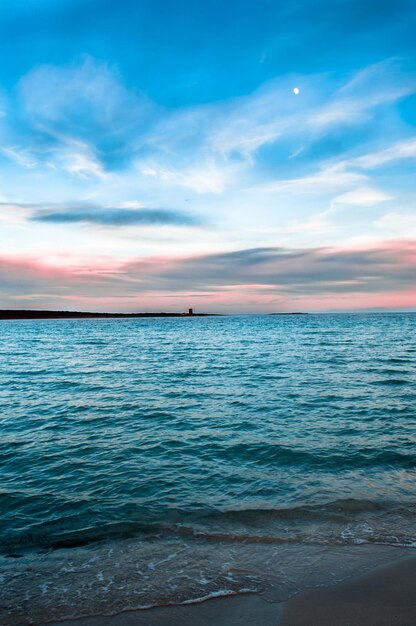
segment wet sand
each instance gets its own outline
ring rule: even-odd
[[[157,608],[146,610],[125,612],[115,616],[107,617],[101,616],[56,622],[47,626],[215,626],[276,626],[278,618],[282,608],[281,604],[267,602],[256,595],[241,595],[237,596],[212,599],[201,603],[195,604]]]
[[[378,568],[367,574],[329,588],[316,589],[300,594],[284,603],[275,603],[267,602],[257,595],[249,595],[214,599],[198,604],[126,612],[112,617],[101,616],[56,622],[48,626],[243,626],[414,626],[416,622],[416,557],[408,557],[399,560],[389,565]]]
[[[279,626],[313,626],[416,626],[416,557],[411,557],[377,569],[369,574],[330,588],[303,593],[287,602],[284,607]]]

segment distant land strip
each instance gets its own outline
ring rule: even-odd
[[[181,313],[167,313],[163,312],[149,313],[114,313],[92,312],[68,311],[36,310],[0,310],[0,320],[47,319],[99,318],[137,318],[192,317],[198,317],[213,316],[217,314],[201,313],[191,313],[187,312]]]
[[[305,312],[298,312],[294,311],[296,312],[273,312],[269,314],[271,315],[309,315],[309,313]]]

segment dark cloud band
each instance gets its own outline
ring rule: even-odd
[[[115,227],[163,225],[180,226],[200,226],[204,225],[203,219],[180,210],[161,208],[130,208],[113,206],[107,207],[85,203],[68,203],[55,205],[49,204],[31,203],[15,204],[0,202],[0,207],[12,207],[17,212],[21,211],[30,212],[29,221],[57,224],[88,224]]]
[[[78,208],[70,209],[37,212],[30,218],[34,221],[58,224],[85,223],[106,226],[118,227],[127,226],[163,225],[184,226],[193,226],[201,224],[195,217],[181,211],[165,209],[138,209],[116,208],[88,208],[82,209]]]

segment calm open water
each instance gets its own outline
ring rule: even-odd
[[[359,314],[355,315],[241,316],[196,318],[0,321],[0,488],[0,537],[3,573],[3,622],[17,624],[41,594],[40,617],[55,617],[47,608],[61,607],[61,615],[75,615],[81,597],[87,613],[194,599],[220,593],[262,589],[273,567],[268,561],[278,548],[280,561],[293,562],[293,551],[302,547],[303,559],[330,545],[340,551],[352,544],[415,545],[416,445],[416,314]]]

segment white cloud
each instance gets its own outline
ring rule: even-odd
[[[170,185],[188,188],[200,194],[207,193],[217,194],[223,192],[230,177],[230,172],[211,161],[205,164],[201,163],[198,167],[193,167],[178,169],[154,165],[139,164],[139,169],[142,175],[158,178],[161,181]]]
[[[67,137],[62,146],[54,150],[54,160],[51,161],[55,167],[59,167],[70,174],[84,179],[95,178],[103,180],[109,176],[109,173],[105,171],[101,163],[96,157],[88,144]]]
[[[351,162],[355,165],[362,168],[375,168],[390,162],[398,161],[399,160],[412,159],[416,158],[416,137],[410,140],[396,143],[385,149],[373,152],[359,157]]]
[[[375,188],[369,187],[360,187],[335,197],[332,202],[333,205],[349,205],[367,207],[371,207],[392,198],[390,196]]]
[[[2,201],[0,205],[0,222],[9,225],[16,226],[23,225],[27,221],[33,211],[28,207],[23,204],[16,203],[12,202]]]
[[[318,129],[338,125],[342,126],[359,122],[368,118],[372,110],[382,105],[402,98],[416,92],[416,81],[413,75],[404,77],[404,73],[398,61],[394,59],[388,59],[379,63],[370,66],[360,71],[345,85],[334,94],[332,101],[311,113],[309,124]]]
[[[57,164],[50,158],[50,153],[61,152],[64,169],[81,177],[90,176],[101,178],[109,168],[118,169],[125,165],[136,149],[137,136],[147,131],[158,108],[146,98],[126,89],[116,69],[104,63],[100,63],[87,56],[82,62],[60,66],[44,65],[35,68],[21,79],[18,90],[19,104],[27,126],[30,130],[28,134],[28,142],[36,143],[33,152],[37,150],[39,158],[47,154],[48,162]]]
[[[398,237],[409,238],[416,237],[416,211],[412,213],[408,212],[390,212],[384,215],[376,221],[375,226],[380,229],[387,232],[388,235],[392,237]]]
[[[61,155],[63,165],[63,169],[72,174],[84,178],[89,178],[94,177],[102,179],[106,177],[106,174],[98,161],[92,157],[84,153],[68,152]]]
[[[416,80],[412,77],[404,79],[404,73],[398,63],[393,60],[387,60],[360,71],[342,88],[324,98],[320,97],[319,90],[328,91],[323,85],[323,76],[302,77],[302,96],[294,102],[290,85],[294,79],[285,79],[270,81],[248,96],[217,105],[221,114],[211,130],[210,141],[213,150],[226,155],[237,151],[249,159],[262,146],[275,141],[284,136],[313,131],[332,131],[334,127],[343,127],[359,123],[368,118],[374,109],[382,105],[399,99],[416,91]]]
[[[117,203],[117,204],[119,208],[130,209],[138,209],[146,207],[143,203],[136,200],[129,200],[127,201],[121,202]]]
[[[328,217],[333,213],[331,209],[315,214],[308,218],[300,219],[292,221],[288,226],[279,230],[280,234],[294,235],[305,233],[309,235],[315,235],[330,232],[334,227],[334,222]]]
[[[269,183],[258,188],[262,190],[271,192],[288,190],[296,193],[303,194],[318,193],[340,189],[365,181],[366,177],[362,174],[348,171],[339,165],[334,165],[322,169],[314,174],[298,178],[280,180]]]
[[[295,158],[304,152],[305,148],[305,146],[302,146],[292,152],[289,156],[288,158],[291,159]]]
[[[34,168],[38,164],[36,159],[26,150],[16,146],[11,146],[7,147],[0,148],[0,152],[1,152],[7,157],[21,166],[30,169]]]
[[[261,146],[275,142],[281,133],[276,126],[277,125],[272,123],[268,125],[250,127],[249,125],[239,131],[235,128],[220,131],[212,141],[212,147],[213,151],[227,157],[235,153],[239,154],[252,163],[253,155]]]
[[[283,77],[267,82],[248,95],[217,102],[167,111],[126,89],[117,70],[87,57],[82,63],[59,66],[42,66],[34,69],[20,82],[19,91],[29,125],[45,139],[45,145],[32,155],[10,146],[8,156],[26,167],[46,158],[49,169],[61,169],[79,178],[93,178],[103,180],[112,171],[126,170],[142,149],[147,158],[139,166],[143,175],[157,178],[167,186],[188,188],[198,193],[223,193],[233,181],[247,186],[248,172],[254,169],[258,151],[267,144],[275,144],[281,158],[287,160],[298,156],[316,137],[332,133],[335,128],[358,123],[371,114],[375,107],[406,95],[416,88],[414,81],[405,76],[398,64],[390,61],[375,65],[360,72],[342,88],[334,92],[325,76]],[[323,168],[315,174],[270,183],[269,190],[288,189],[302,193],[313,193],[323,190],[334,190],[365,183],[365,176],[350,169],[371,166],[375,159],[391,159],[387,150],[378,154],[361,157],[354,162]],[[293,97],[293,84],[302,84],[301,96]]]

